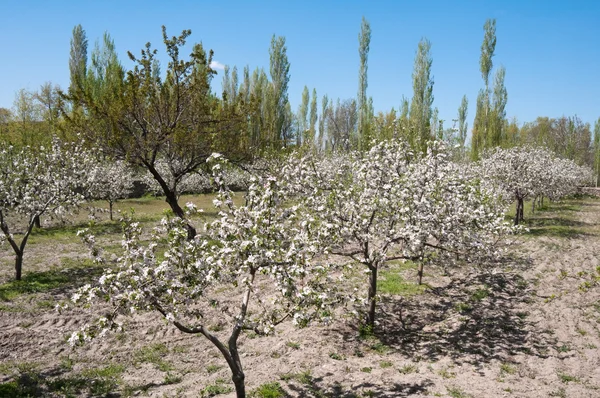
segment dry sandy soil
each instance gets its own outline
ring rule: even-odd
[[[270,337],[243,336],[240,340],[248,392],[268,383],[279,383],[285,396],[350,397],[600,397],[600,199],[586,199],[555,204],[552,211],[540,212],[533,221],[531,233],[519,238],[505,262],[490,269],[446,275],[430,270],[424,279],[431,286],[422,293],[407,297],[384,295],[378,309],[379,324],[374,335],[360,337],[356,319],[340,318],[331,324],[298,330],[285,323]],[[67,298],[75,284],[80,284],[89,277],[83,267],[70,268],[69,276],[74,282],[44,292],[25,294],[9,299],[0,297],[0,396],[106,396],[197,397],[223,391],[223,397],[234,397],[228,368],[216,349],[200,336],[184,335],[152,314],[137,315],[126,334],[113,336],[72,352],[65,338],[90,318],[84,311],[56,314],[52,308],[57,301]],[[28,249],[24,272],[68,265],[84,257],[84,249],[72,238],[62,238],[49,245],[42,238]],[[0,247],[0,280],[8,281],[12,274],[10,248]],[[412,268],[402,270],[407,281],[417,277]]]

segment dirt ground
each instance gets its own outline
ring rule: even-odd
[[[424,279],[431,287],[422,293],[407,297],[384,295],[378,309],[379,324],[374,335],[360,336],[355,319],[343,317],[328,325],[297,330],[290,324],[281,324],[273,336],[260,338],[248,333],[240,339],[247,388],[249,392],[267,384],[278,382],[287,397],[309,397],[600,397],[600,199],[585,199],[556,205],[554,211],[538,213],[529,234],[519,238],[506,261],[490,269],[446,275],[430,270]],[[229,370],[217,350],[204,337],[185,335],[161,322],[157,314],[145,314],[135,317],[126,334],[115,335],[74,351],[65,343],[68,335],[86,322],[90,316],[83,310],[57,314],[52,307],[72,292],[71,285],[0,302],[0,396],[101,396],[200,397],[222,392],[222,397],[234,397]],[[84,257],[84,250],[66,238],[50,248],[55,252],[68,252],[73,261]],[[0,247],[3,281],[11,275],[9,248]],[[49,249],[40,245],[30,247],[29,260]],[[69,274],[69,278],[84,280],[87,276],[82,271]],[[404,269],[406,279],[415,280],[416,273]]]

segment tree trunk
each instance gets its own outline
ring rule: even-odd
[[[523,222],[524,220],[524,204],[523,199],[520,199],[520,222]]]
[[[23,252],[19,253],[16,253],[15,258],[15,279],[17,280],[21,280],[22,274]]]
[[[536,213],[535,212],[535,208],[537,197],[533,199],[532,202],[532,214]]]
[[[374,329],[375,317],[376,302],[377,284],[377,280],[378,266],[369,265],[369,270],[371,271],[370,276],[370,281],[368,293],[369,306],[369,310],[367,316],[367,320],[366,318],[367,325]]]
[[[40,217],[41,216],[37,215],[34,218],[34,226],[37,228],[41,228],[41,224]]]
[[[109,211],[110,221],[113,221],[113,202],[111,201],[109,201]]]
[[[423,276],[424,266],[423,262],[421,262],[419,263],[418,272],[418,285],[420,285],[422,284],[422,280]],[[457,253],[457,257],[458,259],[458,255]]]
[[[234,384],[237,398],[244,398],[246,397],[245,388],[245,376],[242,370],[241,369],[237,370],[231,369],[232,373],[232,380]]]

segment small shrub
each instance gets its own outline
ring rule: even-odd
[[[267,383],[261,385],[249,394],[251,397],[260,398],[281,398],[285,396],[285,392],[281,386],[278,382],[273,382]]]

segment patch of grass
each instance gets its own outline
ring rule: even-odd
[[[372,350],[380,354],[384,354],[388,353],[391,349],[388,345],[386,345],[380,341],[378,341],[370,347]]]
[[[286,346],[294,349],[298,349],[300,348],[300,344],[296,342],[292,341],[288,341],[287,343],[286,341]]]
[[[557,351],[562,353],[569,352],[571,349],[571,347],[565,344],[558,346],[556,348]]]
[[[462,314],[464,314],[472,312],[473,308],[470,304],[466,303],[456,303],[455,306],[456,311]]]
[[[378,287],[378,291],[382,294],[399,295],[406,297],[422,294],[428,286],[424,284],[418,285],[417,283],[406,281],[400,274],[398,269],[384,269],[379,272]]]
[[[567,374],[559,373],[558,376],[561,382],[567,384],[570,382],[580,382],[580,380],[578,377],[569,375]]]
[[[398,369],[398,371],[402,374],[418,373],[418,369],[415,365],[411,365],[409,364],[410,365],[405,365]]]
[[[361,371],[362,372],[367,373],[371,373],[372,369],[372,367],[364,367],[360,369]]]
[[[27,294],[45,292],[68,285],[72,280],[66,272],[55,270],[48,270],[50,271],[34,272],[27,273],[20,281],[11,281],[0,285],[0,300],[6,301],[10,301],[22,295]]]
[[[223,367],[219,365],[209,365],[206,367],[206,371],[210,374],[214,373],[221,369]]]
[[[345,360],[345,357],[339,354],[334,352],[330,352],[329,355],[329,357],[335,360]]]
[[[202,389],[200,392],[201,397],[212,397],[217,395],[226,394],[232,392],[233,388],[231,386],[225,385],[218,380],[213,384],[209,385]]]
[[[254,390],[249,394],[250,397],[261,398],[281,398],[285,396],[285,392],[281,386],[278,382],[273,382],[267,383],[261,385]]]
[[[553,397],[566,398],[567,398],[566,392],[564,388],[563,389],[562,387],[557,390],[553,391],[549,393],[549,396]]]
[[[455,378],[457,374],[445,368],[442,369],[440,369],[437,373],[441,376],[446,379]]]
[[[383,368],[389,368],[393,366],[393,363],[389,361],[381,361],[380,363],[380,367]]]
[[[505,363],[500,365],[500,369],[501,373],[505,374],[509,374],[511,375],[515,374],[517,370],[516,367],[513,366]]]
[[[471,398],[471,396],[458,387],[447,387],[447,392],[450,397],[455,398]]]
[[[167,385],[176,384],[182,381],[182,376],[173,374],[174,373],[167,372],[167,373],[164,378],[163,383],[163,384]]]
[[[474,301],[480,301],[489,296],[490,292],[487,287],[483,288],[480,288],[471,294],[471,300]]]
[[[151,363],[155,365],[160,370],[164,372],[168,372],[174,370],[174,367],[168,362],[164,360],[164,356],[166,356],[169,351],[167,346],[163,343],[157,343],[143,347],[139,350],[134,353],[134,360],[139,363]]]

